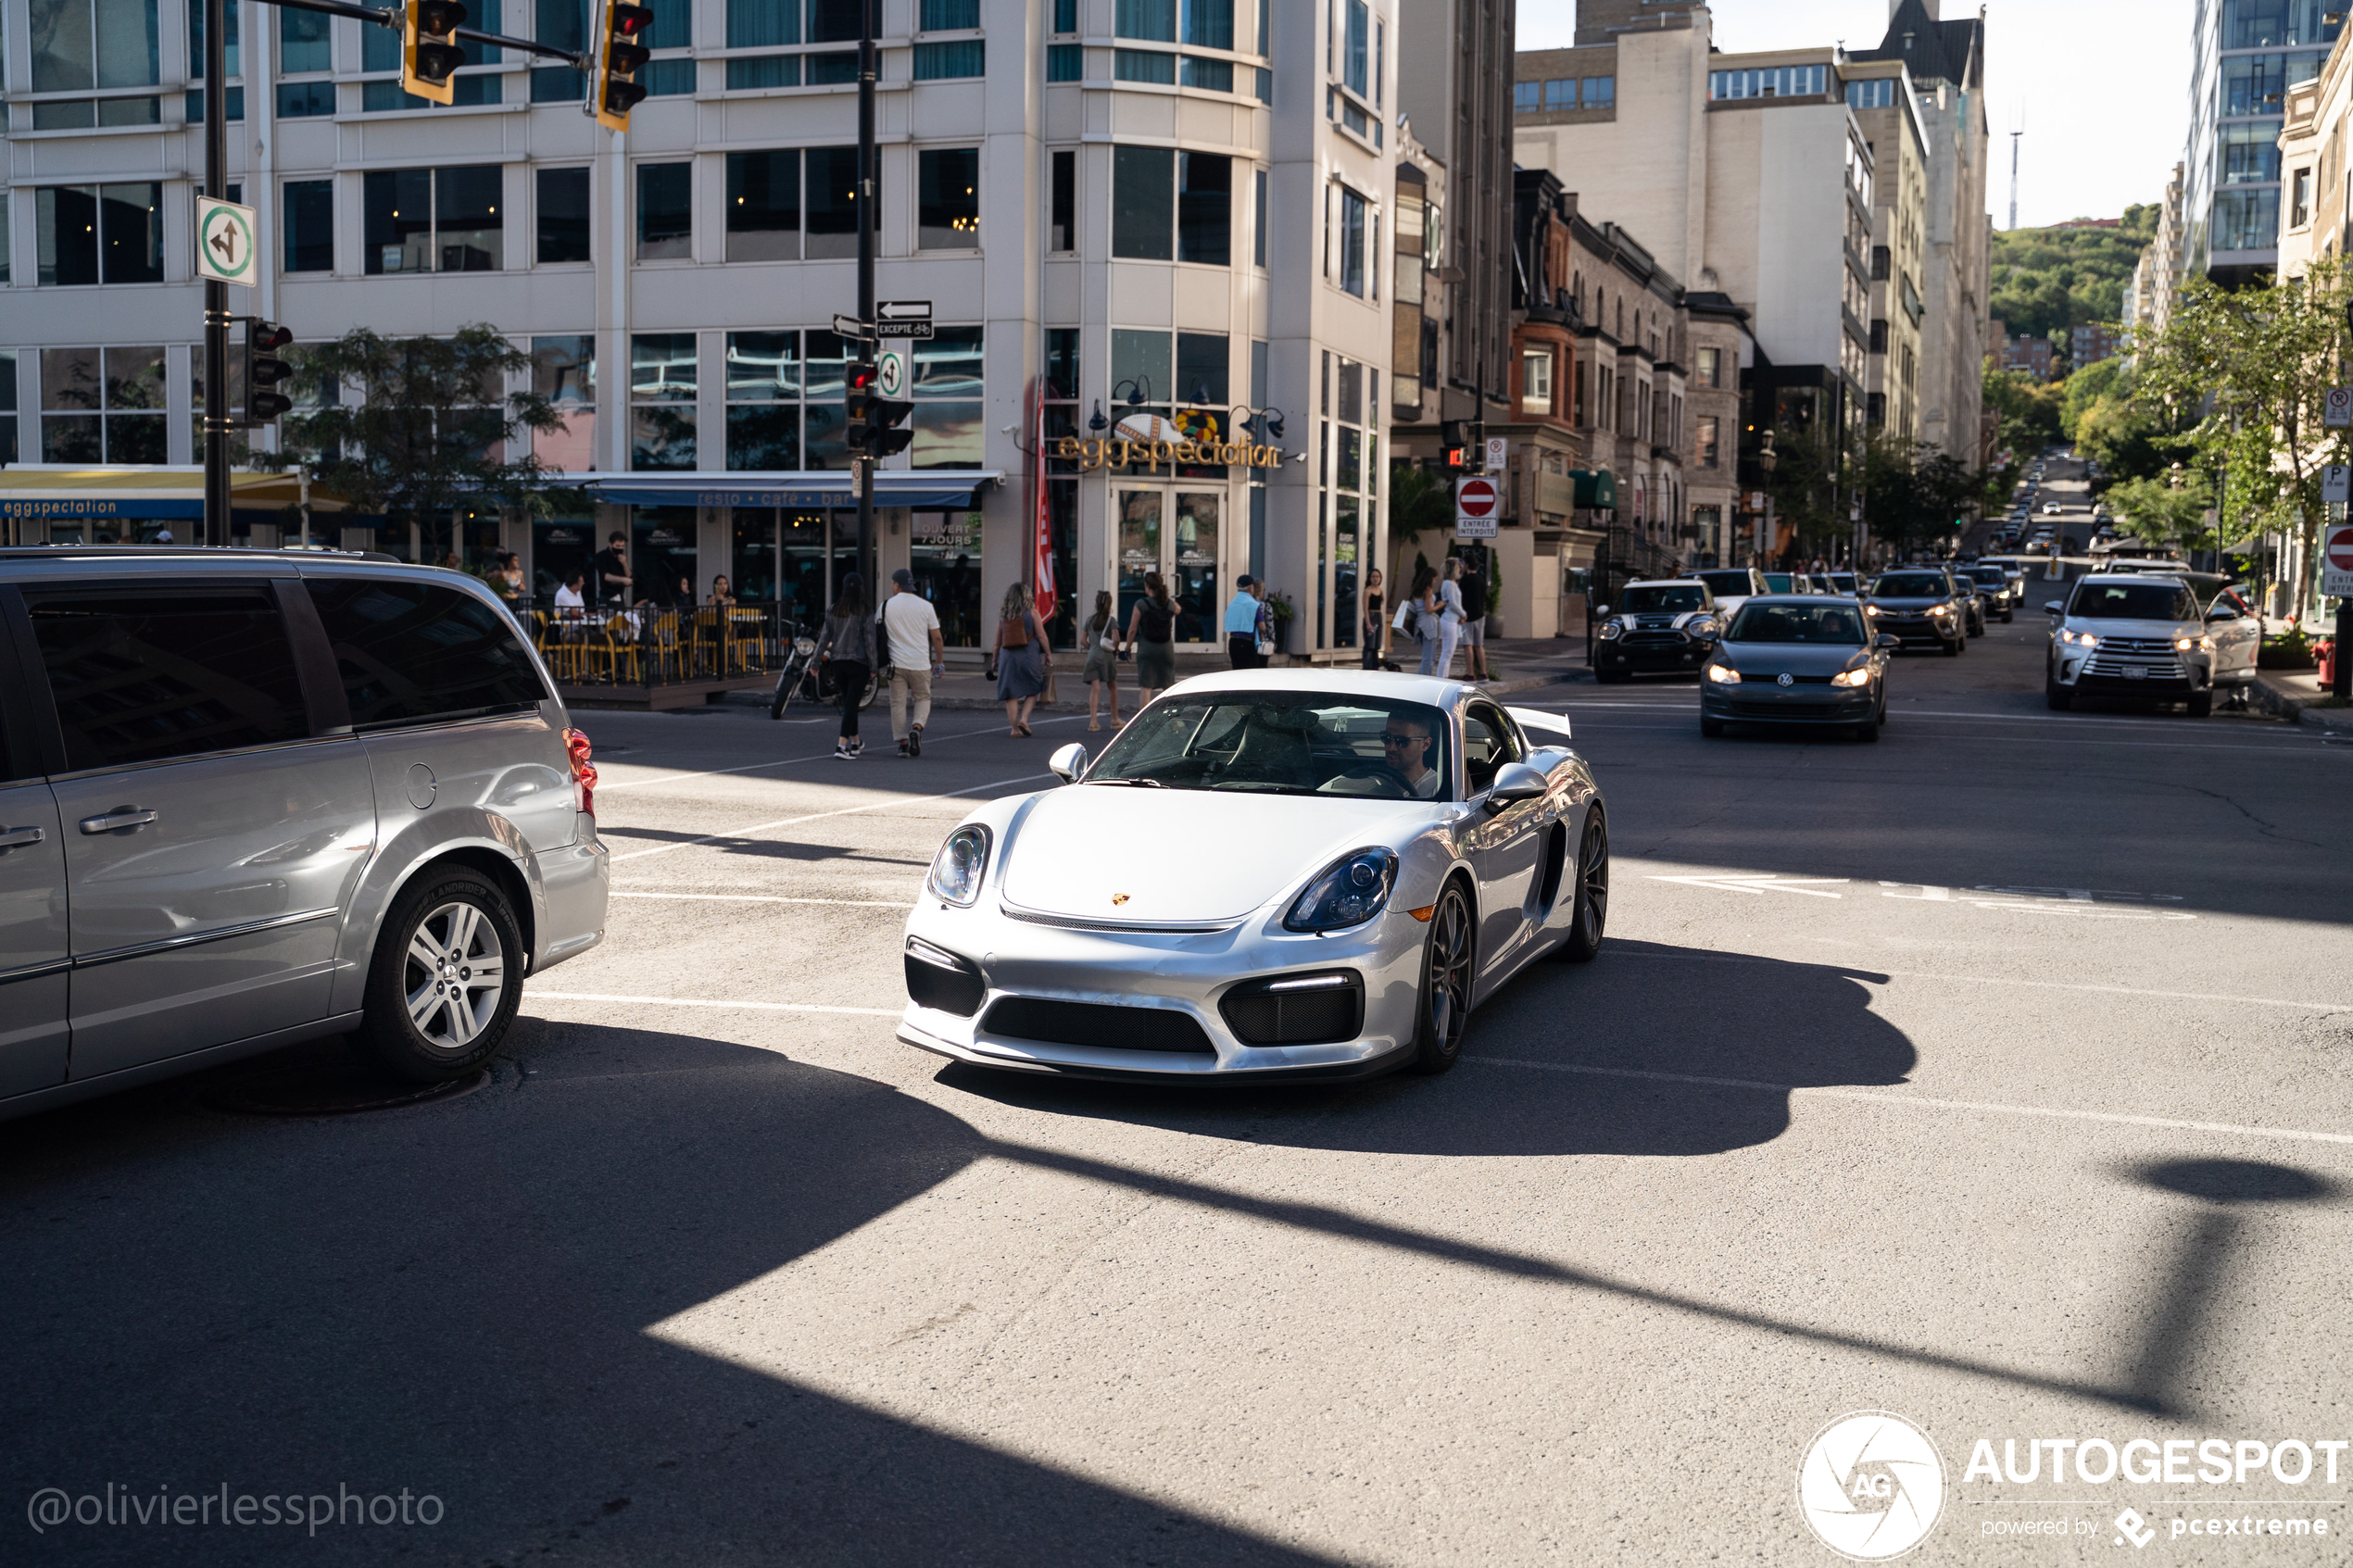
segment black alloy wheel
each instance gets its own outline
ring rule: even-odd
[[[1599,805],[1590,809],[1579,852],[1576,884],[1568,935],[1555,956],[1566,962],[1589,962],[1598,956],[1605,931],[1609,897],[1609,850],[1606,822]]]
[[[1450,880],[1441,891],[1429,922],[1413,1058],[1408,1070],[1425,1076],[1446,1073],[1458,1060],[1469,1010],[1475,945],[1470,908],[1458,881]]]

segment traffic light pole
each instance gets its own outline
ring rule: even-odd
[[[229,469],[228,434],[232,415],[228,389],[229,315],[226,282],[207,279],[205,292],[204,545],[225,547],[231,541],[231,478]],[[226,126],[226,0],[205,0],[205,194],[212,199],[225,199]]]
[[[858,216],[858,320],[868,332],[875,331],[876,103],[876,10],[880,0],[861,0],[862,19],[859,87],[859,185],[856,202]],[[872,601],[880,602],[875,569],[874,484],[875,454],[871,449],[852,456],[857,480],[857,557],[860,572]],[[871,339],[859,346],[862,358],[873,352]]]

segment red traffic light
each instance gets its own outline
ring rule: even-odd
[[[652,10],[648,6],[625,3],[613,5],[610,16],[610,32],[616,39],[634,39],[636,35],[649,28],[654,19]]]
[[[253,326],[249,340],[251,346],[257,351],[272,353],[288,345],[293,342],[293,333],[283,325],[258,320]]]
[[[849,367],[848,384],[852,391],[864,392],[871,387],[877,374],[877,367],[870,362],[860,362]]]
[[[470,15],[466,6],[456,0],[420,0],[417,8],[417,22],[420,32],[427,35],[445,36],[465,24]]]

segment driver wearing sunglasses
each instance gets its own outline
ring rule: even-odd
[[[1441,787],[1441,777],[1427,765],[1433,748],[1429,728],[1409,718],[1394,715],[1387,720],[1381,737],[1385,762],[1403,778],[1411,796],[1424,799],[1436,798]]]

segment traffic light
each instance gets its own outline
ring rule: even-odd
[[[849,365],[845,401],[847,420],[846,439],[849,451],[875,459],[903,451],[911,444],[912,432],[896,428],[912,415],[912,403],[883,396],[876,389],[877,367],[870,360]]]
[[[1443,465],[1450,473],[1462,473],[1468,470],[1470,459],[1466,421],[1444,420],[1441,423],[1441,446]]]
[[[283,326],[247,317],[245,371],[245,406],[244,422],[250,426],[274,421],[292,408],[291,399],[276,388],[294,374],[292,366],[279,355],[294,341],[291,332]]]
[[[464,60],[463,50],[452,35],[468,20],[468,9],[456,0],[405,0],[403,23],[402,87],[409,94],[446,105],[453,103],[452,73]]]
[[[604,20],[596,64],[592,101],[598,124],[613,131],[626,131],[630,110],[648,95],[648,89],[635,79],[651,53],[644,39],[654,19],[651,7],[626,0],[604,0]]]

